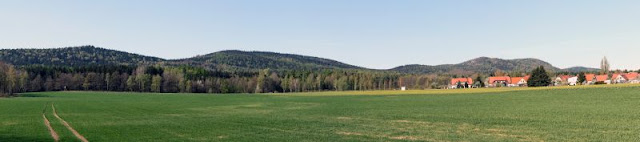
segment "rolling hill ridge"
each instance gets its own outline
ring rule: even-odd
[[[0,50],[0,60],[18,66],[35,65],[58,66],[77,66],[100,65],[112,64],[121,65],[129,65],[152,64],[157,62],[164,61],[164,59],[125,52],[91,46],[82,46],[78,47],[70,47],[50,49],[4,49]]]
[[[233,50],[228,50],[226,51],[222,51],[209,54],[185,59],[173,60],[171,61],[177,64],[186,64],[206,67],[210,68],[227,69],[244,69],[242,70],[261,69],[268,68],[276,70],[294,70],[317,69],[365,69],[363,68],[333,60],[315,57],[291,54],[286,54],[270,52],[266,52],[250,51],[252,52]]]
[[[377,70],[360,67],[329,59],[309,56],[268,52],[229,50],[216,52],[200,56],[182,59],[171,60],[96,47],[94,46],[81,46],[79,47],[73,47],[49,49],[4,49],[0,50],[0,60],[17,66],[34,65],[59,66],[111,65],[150,65],[161,63],[172,65],[187,65],[219,70],[258,70],[267,68],[277,70],[307,70],[330,69],[342,69],[376,71],[388,71],[412,74],[460,74],[483,73],[488,74],[500,70],[507,72],[527,72],[539,66],[543,66],[547,69],[552,71],[559,72],[566,71],[570,72],[591,71],[598,70],[593,68],[579,67],[574,67],[566,69],[560,69],[547,62],[537,59],[530,58],[522,59],[513,59],[509,60],[496,58],[483,57],[477,58],[457,64],[431,65],[406,65],[386,70]]]

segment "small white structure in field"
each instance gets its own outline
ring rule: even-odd
[[[406,91],[406,87],[404,86],[402,86],[401,89],[401,91]]]
[[[571,86],[573,86],[577,85],[578,77],[571,77],[567,79],[567,83]]]

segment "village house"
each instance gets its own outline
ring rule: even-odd
[[[573,76],[565,75],[561,75],[557,76],[554,80],[554,82],[553,80],[555,86],[565,85],[569,85],[568,79],[572,77]]]
[[[615,73],[611,76],[611,80],[610,82],[614,84],[627,83],[640,83],[640,79],[638,77],[638,73],[636,72],[632,72],[628,73]]]
[[[594,84],[595,82],[595,74],[585,74],[586,82],[582,82],[584,83],[589,84]]]
[[[627,81],[627,83],[630,83],[635,84],[640,83],[640,78],[638,78],[639,76],[637,75],[640,75],[636,72],[629,72],[631,73],[627,73],[623,75]]]
[[[509,84],[507,85],[510,87],[522,87],[527,86],[527,82],[530,77],[531,76],[526,76],[524,77],[511,77],[511,80]]]
[[[573,86],[577,85],[578,79],[578,77],[574,76],[575,77],[571,77],[567,79],[567,84],[571,86]]]
[[[507,76],[499,76],[495,77],[490,77],[487,79],[487,83],[486,83],[488,87],[500,87],[509,86],[507,85],[511,84],[511,77]]]
[[[450,89],[463,88],[471,88],[469,87],[473,84],[473,80],[470,78],[454,78],[450,80],[452,81],[451,82],[449,86]]]
[[[596,83],[598,83],[611,84],[611,80],[607,79],[609,78],[608,75],[597,75],[595,76],[596,80]]]
[[[628,82],[627,81],[626,77],[623,74],[615,73],[611,76],[611,80],[610,82],[614,84],[624,83]]]

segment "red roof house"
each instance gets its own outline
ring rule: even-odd
[[[633,80],[637,79],[639,74],[636,72],[632,72],[628,73],[622,75],[626,78],[625,79],[629,80]]]
[[[470,78],[454,78],[452,79],[451,80],[451,84],[449,85],[457,85],[458,83],[459,82],[463,84],[466,83],[470,85],[473,84],[473,80]]]
[[[488,85],[491,86],[495,87],[496,86],[499,84],[505,84],[507,85],[511,83],[511,77],[507,76],[498,76],[496,77],[489,77],[488,81]]]
[[[600,81],[604,82],[608,80],[608,75],[599,75],[595,76],[597,82],[602,82]]]
[[[595,74],[585,74],[586,80],[587,82],[591,82],[595,80],[592,79],[595,79]]]
[[[638,79],[639,75],[637,72],[629,72],[631,73],[627,73],[623,75],[627,79],[627,83],[640,83],[640,79],[639,77]]]

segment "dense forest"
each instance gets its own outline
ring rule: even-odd
[[[3,94],[11,94],[20,92],[79,90],[104,91],[128,91],[174,93],[180,92],[193,93],[252,93],[328,91],[361,90],[392,90],[397,89],[401,86],[407,86],[415,89],[438,88],[440,84],[447,82],[449,78],[430,75],[405,75],[388,72],[377,72],[358,70],[342,70],[338,69],[273,71],[269,69],[264,69],[257,72],[230,72],[211,70],[199,67],[185,66],[164,66],[160,65],[146,66],[109,65],[73,67],[51,67],[39,65],[17,67],[1,62],[1,69],[0,84]]]

